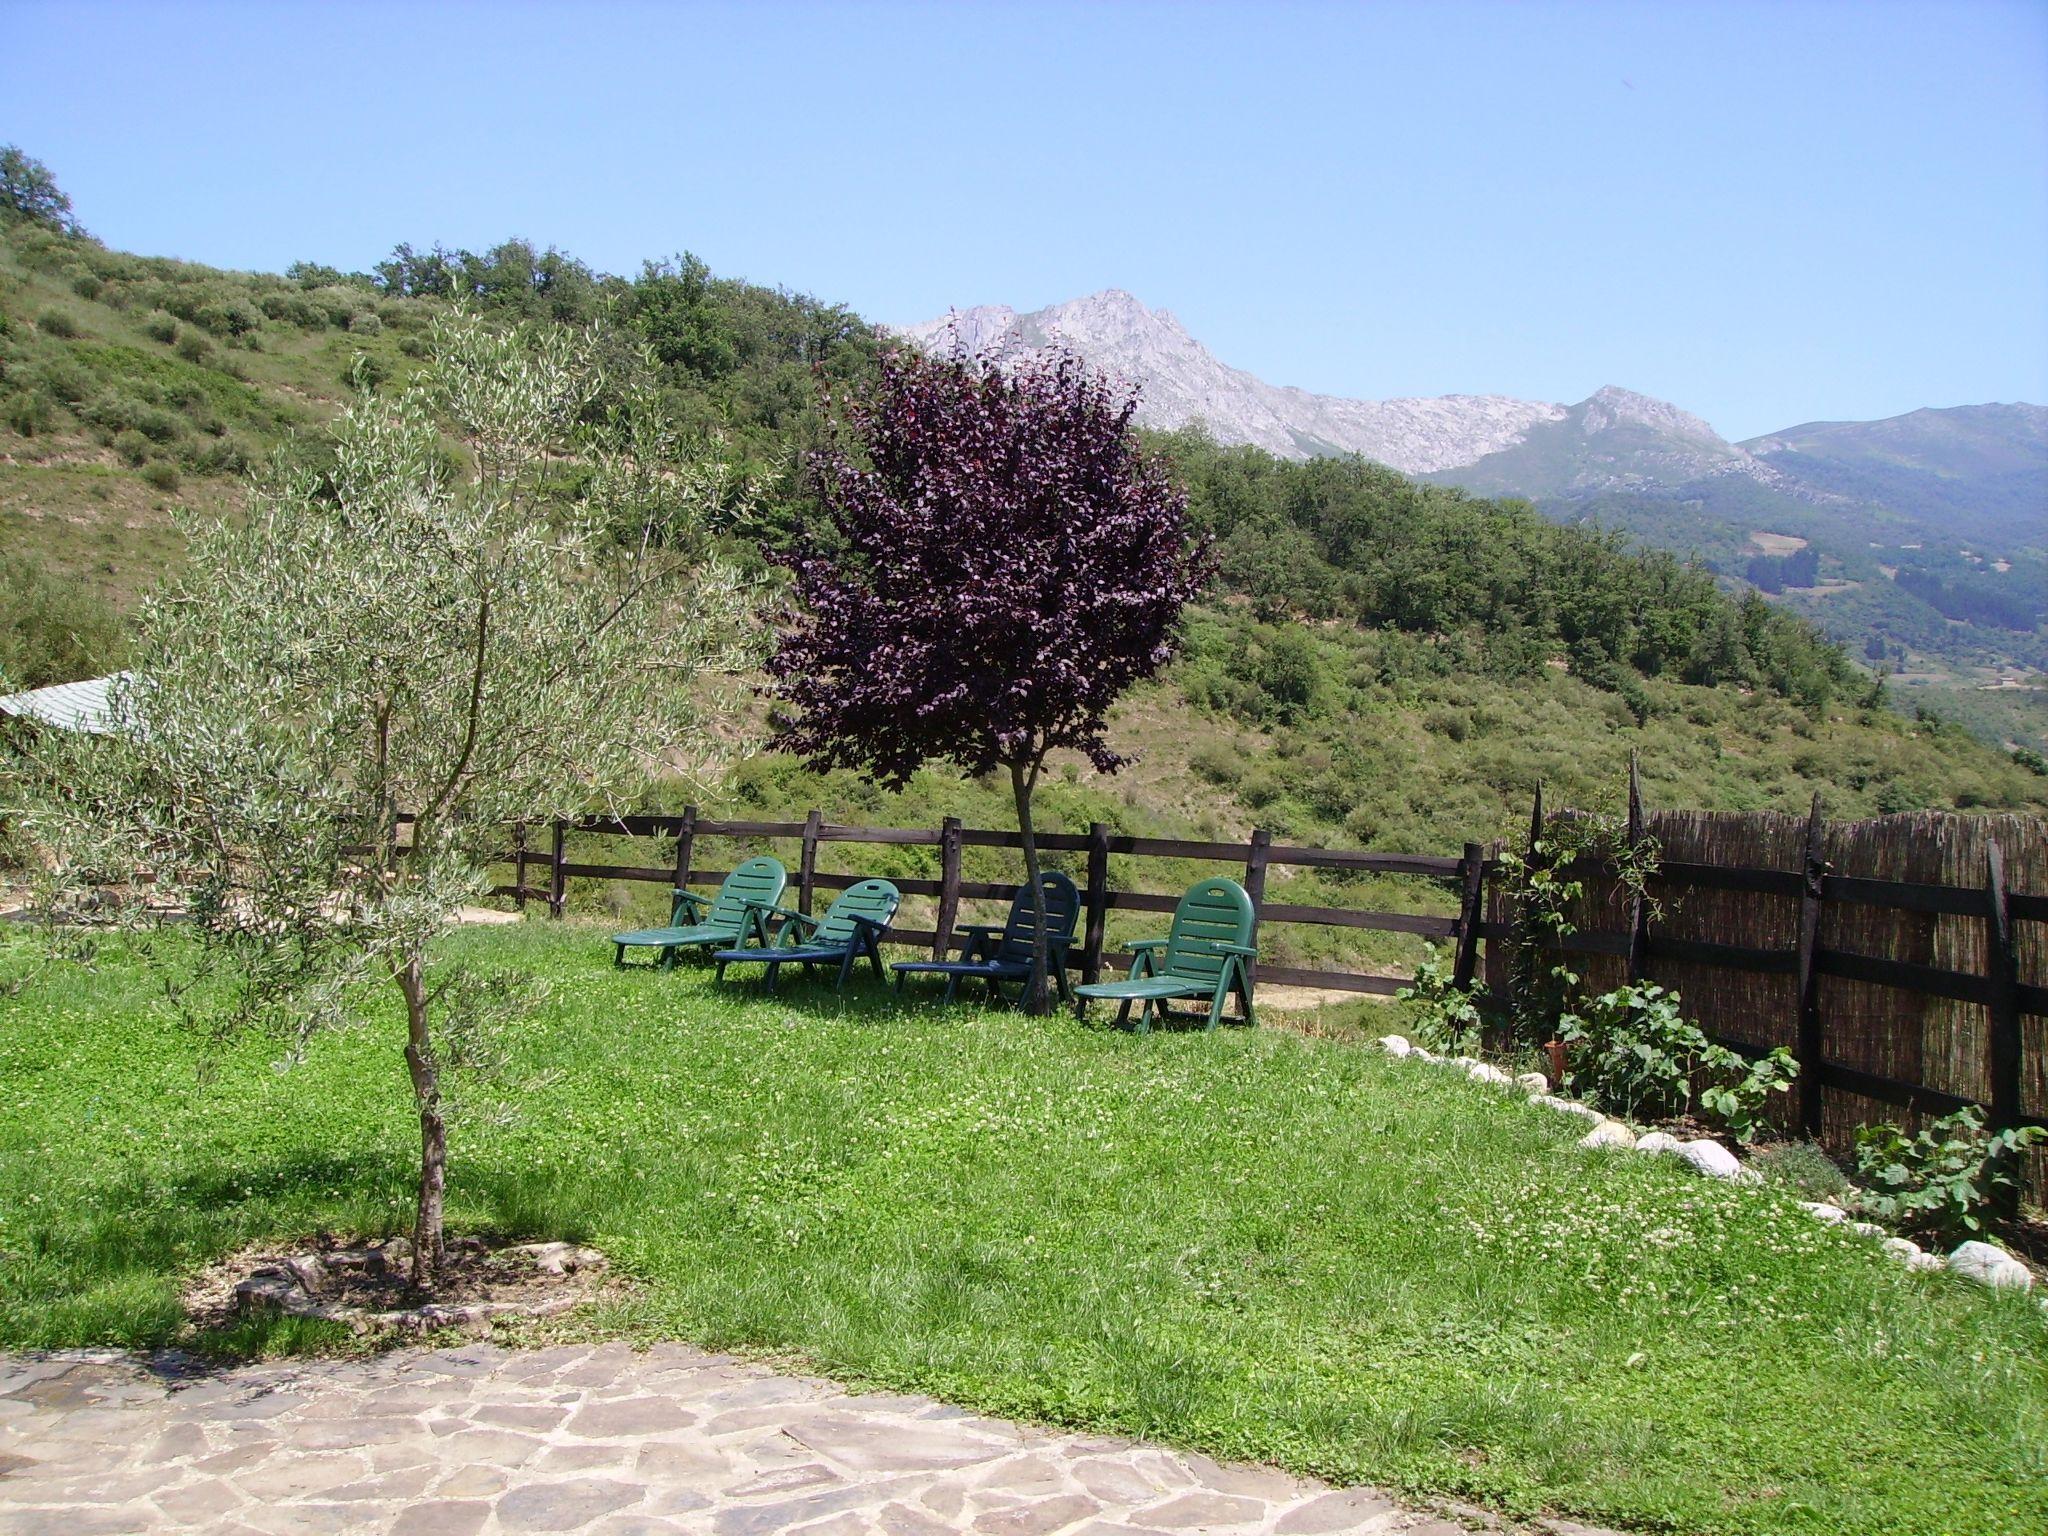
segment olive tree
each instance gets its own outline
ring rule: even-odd
[[[751,666],[752,592],[711,544],[710,509],[732,502],[719,471],[680,461],[657,423],[617,407],[586,336],[503,332],[461,317],[437,330],[434,359],[413,384],[383,397],[364,395],[330,429],[331,456],[314,467],[277,467],[251,485],[246,514],[190,525],[187,568],[141,608],[128,682],[114,692],[114,735],[87,742],[39,733],[12,749],[17,820],[39,849],[48,898],[85,883],[184,904],[209,952],[240,961],[242,1019],[282,1021],[300,1036],[339,1015],[354,988],[374,982],[403,998],[403,1057],[421,1132],[413,1279],[431,1286],[443,1260],[444,1078],[519,989],[503,976],[468,971],[437,955],[435,942],[459,907],[487,891],[486,867],[512,824],[573,815],[704,752],[724,696],[715,679]]]

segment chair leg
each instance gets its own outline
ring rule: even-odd
[[[840,964],[835,985],[835,992],[842,992],[853,970],[857,957],[856,951],[849,949],[844,956]]]
[[[781,961],[770,961],[765,964],[764,989],[770,995],[775,994]]]
[[[615,944],[615,967],[622,968],[625,948],[624,944]]]
[[[721,960],[715,960],[715,981],[722,983],[726,972],[728,962]]]
[[[1120,1004],[1115,1026],[1119,1029],[1126,1028],[1129,1024],[1132,1004],[1130,999],[1122,999]]]
[[[1237,983],[1237,992],[1246,1027],[1256,1027],[1256,1017],[1252,986],[1248,974],[1241,968]]]
[[[1226,980],[1220,978],[1213,994],[1208,1013],[1206,1029],[1213,1032],[1218,1027],[1222,1019],[1225,1000],[1228,993],[1228,985]]]

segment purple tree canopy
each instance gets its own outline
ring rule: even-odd
[[[878,382],[846,405],[846,433],[814,458],[826,519],[773,558],[792,571],[799,610],[769,666],[785,708],[776,739],[817,765],[861,767],[898,786],[926,759],[947,758],[976,774],[1005,766],[1032,776],[1050,749],[1077,749],[1105,772],[1120,765],[1104,736],[1106,713],[1126,687],[1157,672],[1174,654],[1179,615],[1210,574],[1207,546],[1189,538],[1185,493],[1138,446],[1130,425],[1137,401],[1067,356],[1041,356],[1007,364],[905,351],[886,357]]]

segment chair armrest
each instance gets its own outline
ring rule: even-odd
[[[1243,945],[1219,941],[1210,941],[1208,947],[1217,951],[1246,958],[1256,958],[1258,953],[1256,946]]]
[[[763,944],[768,945],[768,924],[770,916],[782,918],[775,940],[775,947],[792,947],[800,938],[801,932],[806,928],[815,930],[819,921],[805,914],[770,903],[749,899],[744,902],[745,909]]]
[[[1135,954],[1147,954],[1164,949],[1170,940],[1164,939],[1145,939],[1130,942],[1127,947]]]
[[[693,891],[681,888],[673,888],[672,893],[673,902],[677,904],[687,903],[690,907],[693,920],[699,910],[708,907],[711,903],[711,899]]]
[[[854,923],[863,928],[871,930],[877,938],[886,933],[892,924],[861,915],[849,913],[845,915]]]
[[[956,924],[956,932],[980,938],[1003,932],[1003,925],[975,924]]]

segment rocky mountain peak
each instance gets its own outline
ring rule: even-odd
[[[1668,402],[1609,384],[1597,390],[1582,406],[1583,429],[1589,433],[1602,432],[1621,425],[1639,426],[1662,434],[1713,444],[1724,444],[1725,440],[1704,420]]]
[[[1429,399],[1360,401],[1274,385],[1220,362],[1166,309],[1151,309],[1126,290],[1113,288],[1021,315],[1005,306],[982,306],[901,330],[900,334],[926,348],[945,348],[955,336],[971,353],[999,356],[1056,346],[1075,352],[1093,367],[1140,390],[1139,421],[1167,431],[1199,423],[1222,442],[1252,444],[1289,459],[1355,452],[1414,474],[1463,464],[1518,441],[1531,425],[1564,417],[1563,406],[1492,396],[1451,396]]]

